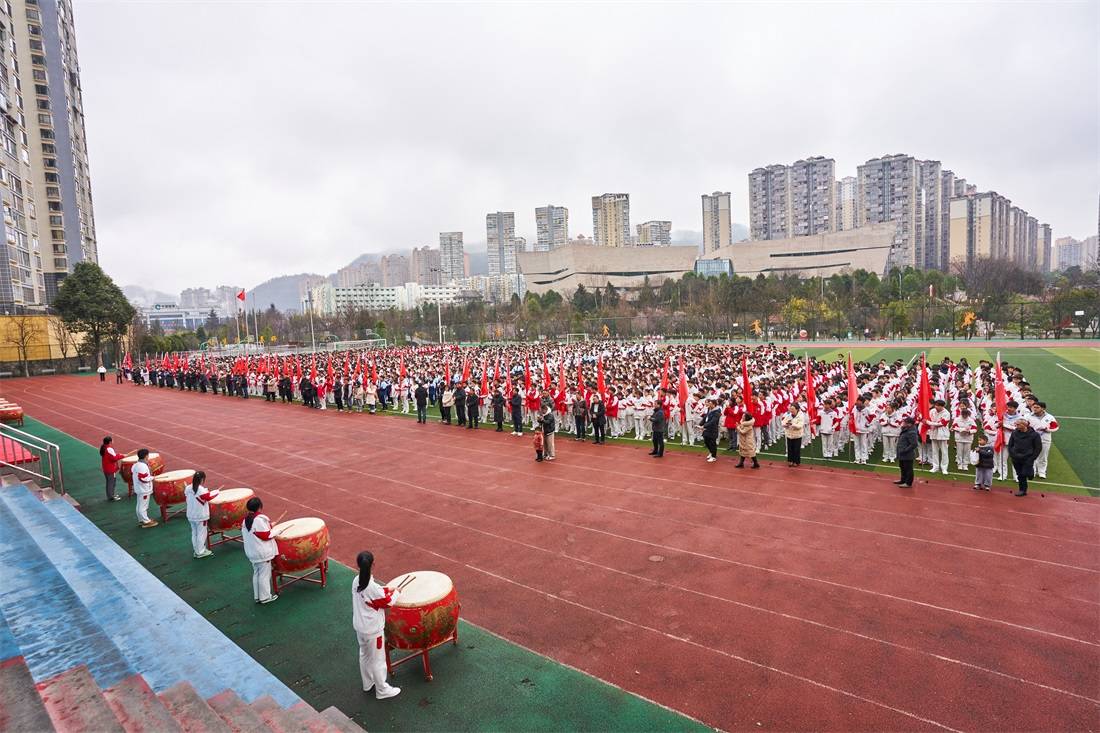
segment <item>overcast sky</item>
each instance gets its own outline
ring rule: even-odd
[[[446,4],[159,2],[76,2],[76,18],[101,263],[118,282],[168,290],[232,282],[250,287],[277,274],[333,271],[362,252],[438,244],[438,231],[462,229],[468,242],[484,242],[487,211],[516,211],[518,233],[534,241],[534,207],[551,203],[569,207],[571,235],[592,233],[590,196],[605,192],[630,192],[632,223],[671,218],[674,229],[701,230],[700,193],[729,189],[737,222],[748,222],[747,174],[753,167],[818,155],[834,157],[839,178],[870,157],[899,152],[937,160],[983,189],[994,189],[1053,227],[1054,237],[1096,234],[1100,162],[1098,104],[1099,3],[725,4]]]

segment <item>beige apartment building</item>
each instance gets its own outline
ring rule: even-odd
[[[750,233],[753,240],[782,239],[793,236],[806,236],[836,231],[836,188],[834,159],[814,156],[789,165],[773,165],[753,170],[749,175],[750,211]]]
[[[420,248],[413,248],[410,259],[410,265],[412,281],[425,286],[436,286],[441,285],[440,251],[425,246]]]
[[[671,246],[671,240],[672,222],[668,220],[654,220],[637,225],[637,245],[642,246]]]
[[[441,284],[446,285],[462,279],[467,276],[469,266],[464,251],[463,232],[440,232],[440,256]]]
[[[560,206],[548,205],[544,207],[537,207],[535,211],[536,217],[536,240],[534,251],[547,251],[567,244],[569,240],[568,227],[568,208]]]
[[[593,236],[597,246],[618,247],[623,247],[631,245],[630,208],[629,194],[623,193],[606,193],[599,196],[592,196]]]
[[[78,262],[98,260],[80,77],[71,0],[13,0],[10,5],[23,99],[29,161],[38,217],[45,304],[56,296],[59,284]]]
[[[701,195],[702,203],[703,233],[703,253],[708,253],[732,243],[732,223],[730,205],[731,192],[720,192],[716,191],[709,195],[705,194]]]

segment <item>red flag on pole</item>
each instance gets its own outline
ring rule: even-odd
[[[468,383],[470,376],[471,365],[468,356],[464,355],[461,381]]]
[[[925,354],[922,353],[920,359],[920,376],[918,398],[918,407],[920,419],[919,433],[923,443],[927,435],[929,427],[926,421],[930,419],[930,412],[931,390],[926,367]]]
[[[559,362],[559,384],[558,386],[559,392],[564,393],[566,390],[566,377],[565,373],[564,360]]]
[[[237,293],[236,298],[243,303],[245,302],[246,298],[246,292],[242,289]]]
[[[583,377],[583,367],[581,362],[578,362],[577,367],[577,388],[582,395],[585,391],[585,385]]]
[[[994,395],[996,415],[997,417],[997,434],[994,439],[993,443],[995,452],[999,452],[1005,447],[1005,442],[1003,425],[1004,417],[1007,411],[1007,398],[1004,385],[1001,363],[999,351],[996,356]]]
[[[505,395],[506,399],[511,399],[513,392],[513,387],[511,382],[510,373],[510,369],[506,372],[505,391]]]
[[[371,369],[370,376],[371,382],[377,385],[378,381],[376,362],[375,358],[372,355],[371,362]]]
[[[854,434],[858,434],[854,413],[855,408],[855,404],[858,394],[851,353],[849,351],[847,361],[847,394],[848,404],[849,430]]]
[[[317,380],[316,358],[315,356],[311,358],[310,375],[310,382],[316,384]]]
[[[300,382],[303,376],[300,359],[297,357],[295,357],[295,376],[296,382]]]
[[[403,352],[400,356],[399,375],[402,381],[406,378],[406,369],[405,364],[404,355]]]
[[[686,406],[688,398],[688,389],[687,380],[683,358],[681,356],[679,364],[679,373],[678,396],[681,414],[681,420],[686,422]]]
[[[546,356],[544,354],[543,359],[543,382],[545,391],[549,392],[552,388],[552,382],[549,370],[548,363]]]
[[[753,407],[752,390],[752,385],[748,375],[747,360],[747,355],[742,354],[742,394],[744,410],[755,417],[755,412]]]
[[[486,360],[483,358],[481,370],[481,393],[483,396],[488,394],[488,373]]]
[[[806,392],[807,416],[809,424],[811,437],[815,436],[817,432],[816,426],[818,417],[816,402],[816,394],[814,388],[814,377],[812,367],[808,355],[806,355],[806,370],[805,374]]]
[[[330,387],[335,380],[335,370],[333,366],[331,357],[329,357],[327,364],[326,374],[326,378]]]
[[[602,356],[598,358],[597,369],[597,390],[601,397],[601,398],[606,399],[606,388],[604,371],[602,361]]]
[[[524,385],[525,393],[530,397],[531,389],[531,378],[529,357],[525,357],[524,376]]]
[[[496,360],[494,368],[494,375],[493,377],[494,385],[499,384],[500,372],[500,361],[499,356]]]
[[[445,387],[449,388],[452,382],[450,368],[449,359],[444,359],[444,365]]]
[[[660,390],[663,394],[668,389],[669,383],[669,369],[670,365],[669,361],[669,357],[666,352],[666,358],[662,370],[660,385]]]

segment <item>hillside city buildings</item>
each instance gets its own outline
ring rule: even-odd
[[[732,243],[732,225],[730,199],[730,192],[720,192],[716,191],[711,194],[702,194],[702,199],[703,253],[707,254]]]

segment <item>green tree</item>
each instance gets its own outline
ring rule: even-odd
[[[572,298],[572,303],[574,308],[582,313],[587,313],[596,309],[597,305],[596,297],[581,284],[577,288]]]
[[[889,329],[895,333],[903,335],[907,332],[910,324],[909,305],[903,301],[892,301],[883,307],[882,314],[885,319]]]
[[[53,304],[61,319],[75,332],[81,332],[85,335],[84,346],[87,353],[95,358],[97,366],[102,365],[102,348],[104,343],[122,337],[135,315],[135,310],[120,289],[98,265],[90,262],[83,262],[76,265],[73,272],[63,280]]]

